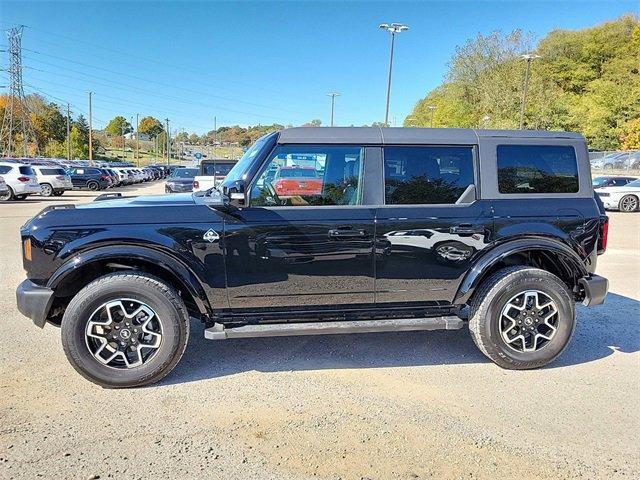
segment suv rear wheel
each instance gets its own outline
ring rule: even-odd
[[[88,189],[94,191],[96,191],[100,189],[100,185],[95,181],[89,181],[87,184]]]
[[[65,312],[61,326],[64,351],[73,367],[87,379],[103,387],[116,388],[141,386],[159,381],[173,369],[183,355],[187,343],[189,328],[189,317],[183,301],[175,290],[157,278],[143,273],[129,272],[117,272],[99,278],[82,289],[70,302]]]
[[[471,303],[469,326],[473,340],[482,352],[495,363],[504,368],[511,369],[528,369],[537,368],[547,364],[560,355],[569,342],[575,327],[575,307],[573,299],[566,285],[556,276],[543,270],[525,266],[517,266],[503,269],[494,273],[481,284]]]
[[[48,197],[53,196],[54,192],[54,191],[51,185],[47,183],[44,183],[40,185],[41,191],[41,195],[44,196]]]

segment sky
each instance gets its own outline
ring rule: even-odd
[[[70,103],[73,114],[88,114],[88,90],[93,92],[94,128],[102,128],[116,114],[135,119],[135,115],[170,119],[172,132],[175,128],[201,134],[213,128],[215,116],[218,125],[292,124],[298,125],[317,118],[328,125],[330,114],[329,92],[336,92],[335,125],[361,125],[384,120],[389,56],[389,34],[377,27],[381,23],[401,22],[411,28],[396,37],[390,116],[390,123],[400,125],[417,101],[442,82],[455,48],[480,33],[521,29],[540,39],[553,29],[581,29],[630,12],[640,13],[640,1],[563,2],[553,1],[344,2],[217,2],[165,1],[128,2],[0,1],[0,26],[3,30],[16,25],[25,25],[22,38],[25,93],[40,93],[57,104]],[[7,68],[6,38],[0,38],[0,68]],[[7,73],[0,70],[0,93],[6,92]]]

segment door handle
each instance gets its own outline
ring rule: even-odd
[[[479,234],[484,234],[485,230],[484,226],[468,224],[462,224],[450,227],[450,234],[468,235]]]
[[[327,235],[331,238],[360,238],[366,235],[364,230],[340,229],[330,229]]]

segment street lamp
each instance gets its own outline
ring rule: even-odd
[[[340,95],[341,94],[334,92],[330,92],[332,93],[327,93],[326,95],[331,97],[331,111],[330,126],[333,127],[334,125],[334,115],[335,101],[335,97]]]
[[[433,128],[433,123],[434,111],[437,107],[433,105],[428,105],[427,108],[430,112],[430,128]]]
[[[388,119],[389,115],[390,97],[393,62],[395,35],[399,33],[403,32],[409,29],[409,27],[403,24],[398,23],[394,23],[388,24],[384,23],[379,25],[379,28],[385,30],[391,34],[390,60],[389,63],[388,84],[387,89],[386,108],[385,115],[385,126],[389,126]]]
[[[542,56],[532,53],[521,55],[521,59],[526,60],[526,67],[525,72],[523,93],[521,105],[520,118],[520,122],[519,129],[522,130],[523,128],[526,99],[528,87],[529,76],[531,63],[537,59],[543,58]]]

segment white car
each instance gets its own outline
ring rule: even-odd
[[[435,254],[436,260],[442,263],[458,263],[466,261],[476,252],[485,248],[487,244],[484,234],[479,232],[465,233],[445,233],[430,229],[417,229],[411,230],[390,231],[383,236],[389,243],[389,253],[394,250],[398,251],[431,252]]]
[[[113,171],[117,174],[120,185],[127,185],[132,183],[132,180],[127,172],[127,171],[122,168],[112,168]]]
[[[38,183],[36,175],[31,166],[18,163],[0,162],[0,175],[2,175],[8,187],[8,192],[4,194],[0,194],[0,200],[4,201],[9,200],[24,200],[27,196],[40,193],[40,186]]]
[[[640,178],[639,180],[635,180],[623,186],[616,186],[606,187],[595,190],[595,191],[602,201],[606,209],[615,210],[619,210],[623,212],[631,212],[638,211],[640,207]]]
[[[63,168],[54,166],[42,165],[34,165],[32,167],[36,175],[40,188],[40,194],[43,196],[61,196],[66,190],[70,190],[73,188],[70,176],[66,172]]]

